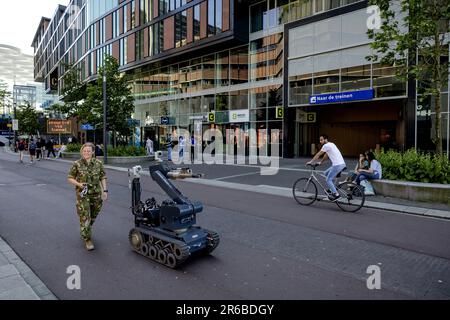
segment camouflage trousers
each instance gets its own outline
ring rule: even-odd
[[[80,222],[80,233],[83,240],[90,240],[92,235],[92,227],[102,207],[102,200],[100,195],[95,197],[85,197],[81,198],[79,194],[77,194],[77,200],[76,204],[77,212]]]

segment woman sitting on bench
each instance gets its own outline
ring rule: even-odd
[[[362,180],[368,180],[381,179],[382,177],[382,169],[381,164],[377,161],[373,152],[368,152],[367,156],[370,163],[370,165],[369,169],[358,169],[358,173],[356,179],[356,183],[359,185]]]

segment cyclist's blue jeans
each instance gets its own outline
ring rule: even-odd
[[[380,179],[379,173],[377,172],[373,173],[361,172],[360,173],[359,172],[355,181],[359,185],[362,180],[379,179]]]
[[[338,174],[338,173],[342,171],[346,166],[345,164],[341,164],[341,165],[332,166],[325,171],[324,173],[326,176],[326,181],[328,186],[334,195],[335,193],[336,195],[337,191],[333,182],[333,180]]]

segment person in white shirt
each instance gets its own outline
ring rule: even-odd
[[[316,154],[312,160],[306,164],[311,164],[317,160],[322,156],[323,157],[319,164],[322,164],[328,157],[332,163],[331,167],[327,169],[324,173],[326,176],[326,181],[331,193],[328,198],[332,201],[339,199],[339,195],[333,182],[333,179],[342,171],[346,168],[345,162],[341,153],[337,147],[334,143],[328,141],[328,135],[320,135],[320,142],[323,148]]]
[[[382,177],[382,169],[381,164],[377,161],[373,152],[368,152],[367,156],[370,163],[370,168],[366,170],[367,169],[360,169],[358,170],[358,174],[355,181],[359,185],[362,180],[379,179],[383,178]]]
[[[146,148],[147,154],[148,156],[153,155],[153,142],[150,138],[149,136],[146,141]]]
[[[185,141],[184,136],[180,136],[179,139],[179,156],[180,160],[183,160],[184,155]]]

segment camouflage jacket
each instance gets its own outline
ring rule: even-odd
[[[89,163],[86,160],[82,159],[75,161],[70,170],[67,178],[72,178],[81,183],[88,185],[88,196],[98,196],[102,193],[101,185],[101,181],[106,178],[106,176],[102,162],[94,158],[93,157]],[[77,194],[83,189],[76,187]]]

